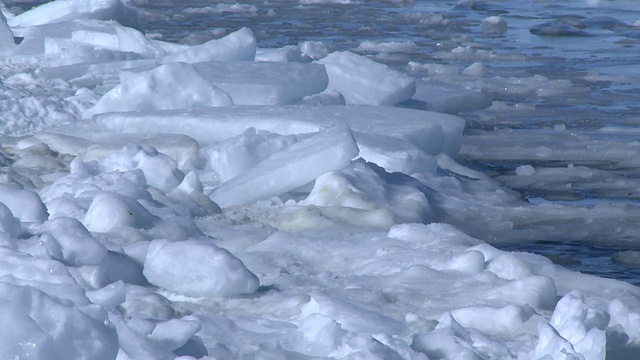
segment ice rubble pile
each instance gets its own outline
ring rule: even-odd
[[[197,46],[176,45],[144,36],[134,10],[118,1],[72,0],[49,3],[0,23],[2,49],[17,70],[3,86],[51,86],[67,96],[46,98],[59,106],[53,112],[46,101],[31,100],[30,123],[24,124],[26,105],[6,115],[11,128],[22,130],[22,137],[3,136],[0,224],[0,347],[6,357],[26,359],[131,359],[301,357],[392,359],[459,358],[604,359],[608,349],[622,353],[640,343],[640,291],[625,284],[569,272],[536,255],[502,252],[448,225],[428,222],[456,220],[462,197],[472,206],[517,203],[517,197],[451,160],[461,147],[464,120],[451,115],[386,106],[412,100],[421,102],[435,90],[364,56],[348,52],[329,52],[324,44],[308,42],[278,50],[258,50],[252,31],[246,28]],[[454,89],[440,103],[451,112],[461,95]],[[474,92],[462,94],[476,106],[485,107],[486,97]],[[490,226],[508,226],[509,219],[496,218]],[[466,73],[479,77],[483,71],[478,65]],[[13,35],[25,38],[15,46]],[[32,76],[18,71],[32,68]]]

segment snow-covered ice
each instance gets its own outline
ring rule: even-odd
[[[17,4],[5,2],[0,22],[0,305],[0,359],[183,359],[486,359],[585,360],[640,358],[640,289],[630,283],[572,271],[558,264],[585,260],[578,253],[557,251],[549,256],[503,249],[500,242],[537,241],[559,245],[617,240],[611,266],[638,266],[640,255],[630,246],[637,237],[639,156],[635,118],[609,123],[583,110],[618,103],[608,92],[622,91],[631,110],[639,76],[624,51],[636,46],[638,35],[629,18],[587,17],[554,19],[547,1],[533,4],[547,10],[529,18],[530,5],[462,0],[456,3],[400,1],[362,2],[339,0],[163,5],[148,1],[57,0],[23,12]],[[605,56],[603,68],[576,70],[568,66],[545,72],[546,61],[599,58]],[[563,36],[595,37],[600,47],[614,47],[623,61],[585,50]],[[567,11],[582,11],[583,1],[558,6]],[[306,26],[303,14],[312,18],[322,29]],[[199,24],[218,20],[214,29]]]

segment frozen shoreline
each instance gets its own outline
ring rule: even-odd
[[[6,325],[0,331],[0,348],[7,357],[25,359],[306,359],[310,358],[369,359],[606,359],[636,357],[640,340],[640,289],[624,282],[572,272],[537,254],[502,251],[485,242],[516,233],[523,238],[536,238],[540,227],[561,228],[569,224],[589,235],[607,231],[639,217],[638,208],[614,203],[574,209],[555,203],[532,204],[493,179],[456,161],[460,152],[481,157],[490,149],[506,158],[526,155],[546,160],[580,155],[578,141],[556,149],[553,142],[575,137],[559,126],[542,135],[536,148],[521,147],[504,132],[504,147],[484,147],[483,132],[477,131],[463,144],[465,119],[448,113],[489,108],[500,112],[511,105],[490,101],[491,89],[512,86],[514,92],[542,97],[581,90],[569,82],[533,76],[520,79],[491,77],[478,60],[460,72],[437,64],[410,64],[409,72],[429,71],[435,76],[425,82],[355,52],[331,51],[325,43],[307,41],[279,49],[262,49],[253,31],[245,27],[197,45],[174,44],[145,36],[139,29],[137,9],[117,0],[56,2],[0,21],[0,49],[6,58],[1,74],[3,95],[0,214],[0,316]],[[519,167],[503,181],[535,188],[556,177],[608,179],[605,175],[579,165],[553,170],[537,165]],[[602,151],[611,141],[586,141],[597,154],[589,159],[634,162],[635,144]],[[416,45],[405,42],[368,43],[353,51],[413,52]],[[201,10],[253,14],[263,9],[237,6]],[[449,55],[483,57],[479,50],[456,47]],[[503,23],[493,18],[483,26],[499,34]],[[611,192],[634,183],[623,176]],[[444,24],[448,19],[430,16],[429,21]],[[13,35],[25,37],[17,46]],[[479,89],[464,85],[483,82]],[[519,146],[519,153],[503,152]]]

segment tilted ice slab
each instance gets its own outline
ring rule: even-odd
[[[349,52],[335,52],[318,61],[326,67],[329,78],[329,89],[338,90],[343,94],[348,104],[389,105],[393,105],[399,102],[410,99],[415,93],[416,85],[413,79],[406,75],[391,69],[385,65],[373,61],[366,57]]]
[[[75,19],[86,19],[115,20],[126,26],[142,29],[141,22],[135,9],[125,5],[119,0],[59,0],[43,4],[14,17],[9,20],[9,25],[13,27],[25,27],[64,22]]]
[[[429,154],[447,153],[454,154],[460,149],[465,122],[462,118],[447,114],[390,107],[366,106],[312,106],[297,105],[293,106],[242,106],[196,109],[189,111],[171,111],[112,113],[96,115],[93,122],[86,124],[92,128],[87,131],[86,137],[100,137],[100,129],[107,132],[152,134],[157,133],[174,133],[187,135],[195,139],[203,145],[221,141],[241,134],[250,127],[284,135],[315,132],[324,127],[346,122],[357,137],[358,133],[379,134],[406,140]],[[76,126],[72,129],[58,128],[57,132],[75,131]]]
[[[274,154],[254,167],[226,182],[214,190],[212,198],[217,204],[223,207],[248,203],[276,196],[311,182],[327,171],[338,170],[348,165],[352,159],[358,156],[359,151],[349,127],[344,124],[338,124],[300,141]]]

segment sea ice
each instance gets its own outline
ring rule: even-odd
[[[12,185],[0,184],[0,202],[6,205],[14,216],[19,219],[22,223],[26,223],[41,224],[47,220],[49,216],[47,209],[41,200],[38,194],[32,191],[20,188]]]
[[[256,36],[246,28],[214,41],[228,30],[210,29],[185,40],[201,45],[170,44],[103,18],[125,19],[130,1],[69,0],[53,2],[12,18],[32,25],[0,27],[0,48],[22,38],[2,69],[1,98],[2,112],[0,215],[0,358],[59,359],[103,359],[326,358],[388,360],[461,359],[636,359],[640,335],[640,289],[629,284],[566,270],[544,257],[528,253],[502,251],[459,230],[487,238],[519,236],[540,239],[540,225],[563,227],[555,236],[579,237],[595,228],[607,235],[627,231],[634,238],[633,226],[617,227],[638,217],[633,205],[607,204],[568,207],[554,203],[530,204],[509,188],[557,189],[607,185],[607,191],[632,191],[638,183],[627,171],[637,165],[640,149],[634,140],[616,146],[608,137],[634,134],[633,130],[612,125],[586,134],[559,123],[547,130],[485,129],[501,119],[518,122],[517,109],[529,111],[559,95],[580,94],[586,90],[568,80],[539,76],[490,77],[506,68],[489,62],[529,58],[477,45],[507,39],[503,19],[512,19],[512,12],[482,20],[485,36],[450,37],[449,29],[481,22],[476,13],[469,23],[462,12],[455,15],[393,13],[392,27],[415,20],[428,33],[443,37],[434,56],[438,64],[410,63],[407,69],[420,81],[353,53],[328,51],[330,42],[307,41],[274,49],[256,49]],[[189,8],[169,22],[189,14],[232,13],[277,23],[294,11],[325,9],[309,2],[298,7],[274,0],[267,5],[221,4],[215,7]],[[363,41],[357,51],[412,52],[419,48],[414,42]],[[509,164],[500,177],[457,163],[460,156]],[[454,113],[479,110],[491,104],[492,93],[498,99],[488,111],[471,115],[480,126],[466,133],[463,118],[425,110]],[[621,22],[597,17],[579,22],[590,28],[618,28]],[[323,5],[329,10],[359,11],[364,2],[339,1],[350,5]],[[487,9],[482,2],[463,0],[457,6],[477,10]],[[594,163],[625,168],[613,178]],[[404,64],[406,53],[383,57],[396,65]],[[616,257],[627,263],[637,261],[637,253],[625,252]],[[606,70],[625,71],[624,81],[633,82],[632,68]],[[270,28],[261,28],[258,37],[270,36]],[[515,31],[525,20],[510,21]],[[612,77],[576,77],[612,81]],[[553,162],[572,163],[553,168]]]
[[[346,122],[355,133],[378,134],[407,140],[430,155],[442,153],[453,155],[460,150],[465,121],[459,117],[440,113],[390,107],[368,106],[321,106],[293,105],[289,106],[242,106],[195,109],[191,111],[131,112],[125,114],[111,113],[96,115],[92,130],[88,134],[96,131],[95,125],[107,131],[122,134],[138,134],[175,133],[190,136],[203,145],[221,141],[241,134],[249,127],[283,135],[315,132],[322,128]],[[67,131],[73,132],[78,130],[78,124]],[[57,131],[66,132],[61,126]]]
[[[105,20],[115,20],[126,26],[139,29],[143,28],[142,23],[139,18],[137,10],[121,2],[121,0],[57,0],[43,4],[14,17],[9,20],[9,25],[13,27],[26,27],[64,22],[75,19],[85,19],[87,18]]]
[[[200,45],[195,45],[182,52],[169,55],[164,58],[164,63],[173,62],[178,62],[195,63],[211,61],[254,61],[256,53],[256,39],[252,31],[247,28],[243,28],[226,36],[221,39],[214,39]]]
[[[456,114],[460,112],[480,110],[491,106],[492,102],[491,97],[484,92],[476,90],[471,90],[466,87],[458,85],[446,83],[439,80],[441,76],[428,81],[420,80],[416,81],[416,92],[409,101],[400,102],[399,106],[439,112],[451,114]]]
[[[282,150],[298,141],[295,135],[281,135],[262,130],[258,131],[251,127],[239,136],[229,138],[219,143],[202,149],[208,161],[209,165],[219,176],[221,182],[227,181],[257,165],[261,162],[265,160],[274,153]]]
[[[75,266],[84,265],[96,265],[101,263],[107,254],[107,249],[91,235],[83,225],[77,220],[73,218],[59,217],[48,221],[39,228],[39,232],[48,236],[51,236],[58,245],[60,249],[62,257],[57,259],[67,264]],[[57,258],[54,253],[52,257]]]
[[[0,54],[4,54],[12,52],[16,45],[14,40],[13,33],[9,27],[7,23],[7,18],[0,12]]]
[[[236,105],[283,105],[302,97],[319,93],[326,89],[328,80],[324,67],[317,64],[289,63],[267,62],[263,61],[255,62],[206,62],[194,64],[196,70],[200,76],[228,93]]]
[[[41,360],[48,359],[57,359],[110,360],[116,357],[118,350],[118,336],[114,328],[108,324],[105,313],[93,317],[86,314],[78,307],[72,303],[50,296],[35,288],[27,286],[17,286],[3,281],[0,285],[1,318],[4,322],[1,328],[0,346],[3,350],[3,357],[10,358],[25,358]]]
[[[169,109],[192,108],[214,106],[227,106],[234,105],[231,97],[225,92],[201,77],[193,65],[182,63],[167,63],[152,70],[135,73],[128,73],[121,79],[121,83],[102,97],[95,106],[83,113],[83,118],[89,118],[93,115],[106,112],[143,111]],[[179,87],[180,91],[176,91],[175,84],[186,84]]]
[[[347,104],[392,105],[411,98],[415,94],[416,85],[413,79],[403,74],[389,68],[385,65],[375,62],[365,57],[349,52],[335,52],[317,61],[321,64],[325,65],[329,80],[328,88],[340,91],[345,97]]]
[[[201,240],[189,240],[178,242],[170,242],[166,240],[154,240],[150,244],[144,263],[144,275],[150,283],[188,296],[217,298],[218,297],[233,297],[253,293],[259,288],[259,279],[247,269],[241,261],[226,250],[218,247],[209,241]]]
[[[153,226],[157,219],[137,201],[130,197],[118,194],[106,193],[96,195],[87,211],[83,221],[89,230],[97,232],[106,232],[111,231],[119,227],[128,226],[136,228],[149,228]]]
[[[333,170],[338,170],[348,165],[351,160],[357,156],[359,151],[350,129],[346,124],[332,126],[275,153],[261,163],[226,182],[214,190],[212,197],[214,201],[223,207],[248,203],[276,196],[311,182],[324,173]]]

